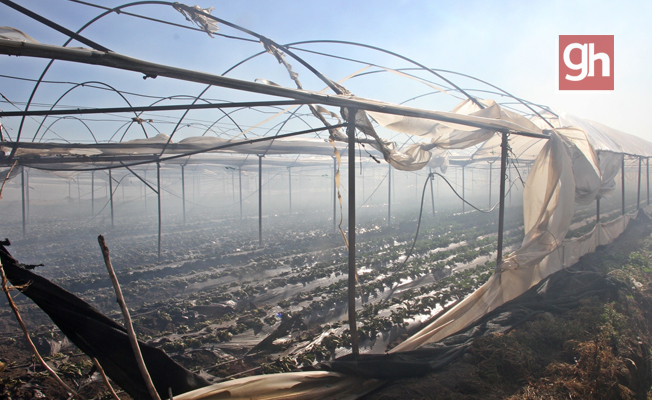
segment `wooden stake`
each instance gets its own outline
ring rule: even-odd
[[[93,361],[98,371],[101,375],[105,384],[108,388],[111,393],[113,398],[117,400],[121,400],[120,399],[117,394],[108,380],[108,378],[105,373],[99,362],[96,358],[92,358]]]
[[[102,235],[98,235],[98,242],[101,249],[106,266],[117,296],[117,301],[122,311],[123,316],[131,345],[135,355],[136,361],[149,392],[153,400],[161,400],[155,388],[152,381],[143,359],[142,355],[133,326],[129,311],[127,307],[118,281],[110,259],[109,250]]]
[[[83,400],[83,398],[66,384],[49,366],[41,356],[30,338],[29,333],[16,305],[15,304],[7,286],[7,281],[2,264],[0,262],[0,271],[2,287],[3,290],[18,322],[30,347],[37,358],[42,365],[59,384],[68,392],[74,396]],[[15,160],[0,187],[0,199],[2,198],[2,194],[6,183],[9,179],[10,175],[17,163]]]
[[[11,307],[27,341],[29,346],[36,357],[42,365],[48,372],[64,389],[75,397],[83,400],[83,397],[81,396],[68,386],[45,361],[41,356],[35,346],[29,335],[29,333],[24,322],[21,317],[17,307],[15,304],[7,286],[7,281],[2,264],[0,262],[0,272],[2,280],[2,288],[5,293],[10,306]]]
[[[11,174],[13,170],[17,163],[15,160],[8,172],[1,186],[0,187],[0,200],[2,197],[2,193],[4,189],[6,182],[8,181]]]

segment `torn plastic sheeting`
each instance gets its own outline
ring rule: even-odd
[[[541,279],[534,278],[536,265],[559,246],[569,227],[573,212],[575,187],[568,150],[560,135],[553,133],[532,167],[524,192],[524,221],[526,236],[521,248],[507,257],[493,276],[481,287],[431,324],[390,351],[395,352],[413,350],[426,343],[436,342],[465,327],[499,306],[523,293]]]
[[[169,137],[163,133],[147,139],[138,139],[121,143],[75,144],[53,143],[18,143],[15,155],[19,157],[42,157],[71,156],[78,155],[82,156],[111,155],[148,155],[159,154],[165,149],[163,156],[204,150],[208,153],[266,154],[297,154],[328,155],[332,154],[332,145],[323,139],[311,138],[284,138],[255,143],[251,143],[247,140],[234,141],[213,137],[192,137],[184,139],[177,143],[173,142],[168,143]],[[227,144],[236,144],[224,149],[212,149]],[[9,145],[1,148],[6,152],[10,151]],[[345,148],[344,144],[338,143],[339,148]]]
[[[579,205],[587,205],[593,202],[598,194],[602,184],[602,180],[598,157],[593,148],[588,141],[587,135],[583,130],[570,128],[561,128],[556,131],[566,140],[569,149],[572,161],[572,168],[575,181],[575,203]]]
[[[20,292],[30,298],[38,307],[42,309],[61,330],[77,347],[90,357],[97,358],[108,376],[133,398],[139,400],[151,399],[139,370],[125,329],[81,299],[44,278],[20,267],[18,261],[13,258],[2,244],[0,244],[0,258],[7,277],[13,286],[24,286]],[[210,385],[207,381],[182,367],[159,349],[139,341],[142,354],[158,392],[162,397],[168,394],[169,387],[175,395]]]
[[[224,382],[175,396],[175,400],[258,399],[273,399],[277,400],[286,399],[298,400],[327,399],[351,400],[356,399],[380,386],[383,381],[366,379],[334,372],[312,371],[292,372],[277,374],[252,376]]]
[[[370,116],[383,127],[402,133],[431,139],[431,146],[443,148],[465,148],[487,141],[493,134],[496,129],[484,128],[477,128],[444,122],[435,121],[423,118],[410,117],[374,112],[369,112]],[[467,100],[453,109],[453,113],[504,121],[513,124],[523,131],[541,133],[540,129],[530,121],[522,116],[504,109],[492,100],[481,100],[487,107],[483,109],[473,105]]]
[[[12,40],[25,42],[36,43],[40,43],[27,34],[22,31],[12,27],[4,26],[0,26],[0,39]]]
[[[512,153],[511,158],[515,157],[518,161],[531,162],[536,158],[547,141],[546,139],[542,139],[515,135],[509,135],[509,145]],[[475,162],[487,161],[492,162],[500,160],[501,148],[501,135],[496,134],[485,142],[474,152],[470,158]]]
[[[606,126],[596,122],[582,119],[567,113],[560,112],[560,125],[563,127],[575,127],[584,130],[593,149],[598,152],[607,151],[618,153],[623,153],[642,156],[652,156],[652,144],[643,139]]]
[[[355,122],[356,128],[373,139],[362,141],[369,144],[375,149],[382,153],[384,159],[396,169],[406,171],[415,171],[424,168],[429,162],[432,154],[422,146],[424,144],[418,143],[408,146],[404,149],[397,149],[396,143],[383,140],[379,137],[367,115],[367,113],[361,110],[355,114]],[[348,117],[348,109],[342,108],[342,115],[346,120]],[[338,140],[345,140],[341,136]]]

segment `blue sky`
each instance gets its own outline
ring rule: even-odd
[[[431,67],[453,70],[476,76],[526,99],[593,120],[652,141],[652,130],[647,122],[647,107],[651,99],[652,28],[649,18],[652,14],[652,1],[546,1],[536,2],[514,1],[318,1],[223,1],[203,0],[197,3],[201,7],[215,7],[213,14],[260,33],[281,43],[315,39],[332,39],[356,41],[381,47],[403,54]],[[235,45],[230,42],[216,40],[209,42],[195,34],[196,42],[148,24],[128,26],[117,23],[119,16],[87,31],[86,36],[119,52],[152,61],[195,65],[199,69],[222,73],[219,69],[260,49],[257,45]],[[558,36],[562,34],[615,35],[615,91],[558,91]],[[20,0],[19,3],[73,30],[99,12],[64,0]],[[19,28],[45,43],[62,44],[64,37],[0,4],[0,24]],[[140,7],[131,9],[140,13],[145,11],[184,23],[184,19],[168,9]],[[385,93],[381,87],[359,88],[368,96],[384,100]],[[255,74],[254,69],[275,64],[269,59],[256,64],[241,74]],[[340,78],[347,72],[326,64],[325,69]],[[112,6],[125,4],[121,1],[90,0],[97,4]],[[0,70],[11,70],[5,59],[0,58]],[[278,72],[269,76],[255,76],[270,79],[280,76]],[[222,28],[222,33],[234,33],[229,28]],[[346,49],[348,55],[357,53]]]

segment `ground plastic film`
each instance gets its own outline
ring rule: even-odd
[[[76,346],[90,357],[97,359],[107,375],[133,398],[147,400],[151,398],[136,362],[126,331],[123,327],[68,291],[25,269],[10,255],[4,246],[0,244],[0,257],[7,278],[15,286],[22,287],[21,292],[35,302]],[[139,342],[143,357],[159,395],[163,398],[168,398],[168,387],[176,395],[209,385],[209,382],[187,370],[171,359],[161,350],[143,343]]]

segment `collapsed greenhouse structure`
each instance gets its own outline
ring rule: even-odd
[[[288,174],[287,196],[292,214],[292,172],[315,167],[330,174],[318,183],[333,229],[340,232],[346,244],[348,304],[356,304],[359,276],[356,253],[356,213],[359,209],[360,183],[367,178],[376,189],[389,180],[386,224],[392,223],[392,171],[423,172],[424,188],[415,174],[414,192],[422,212],[428,184],[435,214],[434,184],[449,168],[460,172],[461,182],[456,180],[463,213],[484,211],[473,205],[487,198],[468,200],[465,173],[473,170],[492,206],[492,187],[498,199],[496,266],[490,278],[469,296],[447,308],[426,326],[388,351],[388,355],[412,352],[457,333],[509,301],[518,297],[550,275],[575,263],[581,256],[615,240],[639,213],[650,213],[649,166],[652,144],[631,135],[520,99],[486,83],[458,73],[433,69],[391,52],[351,42],[309,41],[284,45],[212,15],[211,11],[170,2],[139,2],[97,11],[96,16],[75,33],[7,0],[1,2],[69,37],[63,46],[39,43],[26,33],[10,27],[0,27],[0,53],[37,77],[2,75],[1,80],[22,89],[18,102],[6,97],[8,104],[24,104],[16,110],[1,110],[2,175],[21,183],[22,233],[27,229],[26,209],[29,202],[28,170],[35,176],[44,172],[72,178],[84,176],[95,195],[96,176],[106,173],[112,225],[116,174],[130,177],[157,197],[158,236],[157,257],[162,258],[161,170],[179,175],[184,222],[186,214],[186,170],[209,166],[228,169],[233,192],[232,214],[243,218],[243,171],[254,177],[259,245],[263,245],[263,171],[281,171]],[[253,47],[256,51],[219,75],[178,66],[194,64],[175,57],[170,64],[146,61],[113,51],[89,39],[85,32],[106,21],[154,24],[193,35],[193,40],[226,41]],[[361,374],[319,370],[253,376],[214,384],[184,393],[173,393],[175,399],[211,399],[229,392],[233,397],[310,398],[330,396],[360,397],[383,382]],[[522,192],[524,239],[513,251],[503,255],[505,201],[517,177],[528,173]],[[596,223],[580,236],[567,237],[578,205]],[[353,361],[361,355],[357,341],[355,307],[347,308]],[[600,220],[602,199],[620,199],[620,208],[605,222]],[[355,95],[374,85],[391,89],[378,91],[383,98],[373,100]],[[338,63],[327,69],[344,77],[337,79],[322,71],[321,63]],[[635,207],[626,207],[626,188],[635,194]],[[158,10],[164,8],[179,20],[162,20]],[[340,185],[341,169],[348,171],[347,185]],[[381,170],[386,174],[379,181],[371,171]],[[79,116],[102,116],[106,119],[86,120]],[[462,89],[471,83],[483,89]],[[635,185],[625,185],[628,173]],[[156,388],[167,396],[167,388]],[[68,46],[75,41],[84,47]]]

